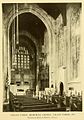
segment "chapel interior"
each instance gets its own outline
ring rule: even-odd
[[[3,54],[3,62],[2,66],[3,76],[3,112],[11,111],[15,111],[13,112],[20,111],[24,112],[37,111],[82,111],[82,91],[81,84],[82,84],[80,71],[81,65],[80,63],[82,58],[80,54],[81,48],[80,49],[81,33],[81,27],[82,3],[2,3],[2,28],[3,34],[2,32]],[[69,101],[72,100],[72,103]]]

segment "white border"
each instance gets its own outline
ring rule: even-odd
[[[37,119],[48,119],[52,120],[51,119],[55,120],[53,119],[58,120],[83,120],[84,118],[84,114],[83,110],[82,112],[37,112],[39,113],[35,112],[28,112],[22,113],[24,112],[17,112],[19,113],[15,112],[14,113],[12,112],[2,112],[2,94],[3,90],[2,92],[3,87],[2,74],[2,12],[0,12],[0,22],[1,20],[0,25],[0,119],[3,120],[18,120],[16,119],[21,120],[25,120],[29,119],[27,120],[34,119],[32,120]],[[82,53],[81,60],[81,79],[83,80],[82,85],[83,91],[84,93],[84,66],[83,68],[84,64],[84,34],[83,36],[84,32],[84,1],[82,0],[78,1],[80,0],[68,0],[70,1],[66,0],[0,0],[0,11],[2,11],[2,3],[73,3],[82,2],[82,15],[81,24],[82,28],[81,33],[81,55]],[[37,118],[36,115],[36,114],[38,114]],[[83,109],[84,111],[84,107],[83,105]],[[36,116],[33,116],[34,115]]]

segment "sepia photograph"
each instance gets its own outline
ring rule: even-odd
[[[80,63],[81,63],[80,59],[81,54],[80,50],[81,46],[81,28],[82,6],[82,2],[72,2],[52,3],[54,2],[48,3],[41,3],[37,2],[33,3],[26,3],[28,2],[21,3],[2,3],[1,8],[2,6],[2,63],[3,85],[3,112],[60,112],[83,112],[82,106],[82,102],[83,91],[81,86],[82,82],[80,70]]]

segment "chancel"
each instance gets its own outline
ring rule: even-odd
[[[81,21],[81,12],[82,8],[81,3],[3,3],[2,6],[3,25],[2,27],[3,33],[2,31],[3,49],[3,65],[2,63],[3,69],[3,111],[6,112],[11,111],[16,112],[16,111],[20,112],[41,111],[82,111],[82,90],[81,85],[82,81],[81,81],[80,67],[81,69],[80,60],[81,56],[80,52],[80,48],[81,35],[80,31],[81,27],[80,23]]]

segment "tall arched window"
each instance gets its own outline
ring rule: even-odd
[[[16,48],[15,55],[14,60],[15,58],[14,62],[15,60],[15,69],[19,69],[17,70],[24,69],[29,69],[30,67],[30,63],[29,65],[30,61],[30,58],[29,53],[27,48],[20,46],[19,46],[17,50]]]

